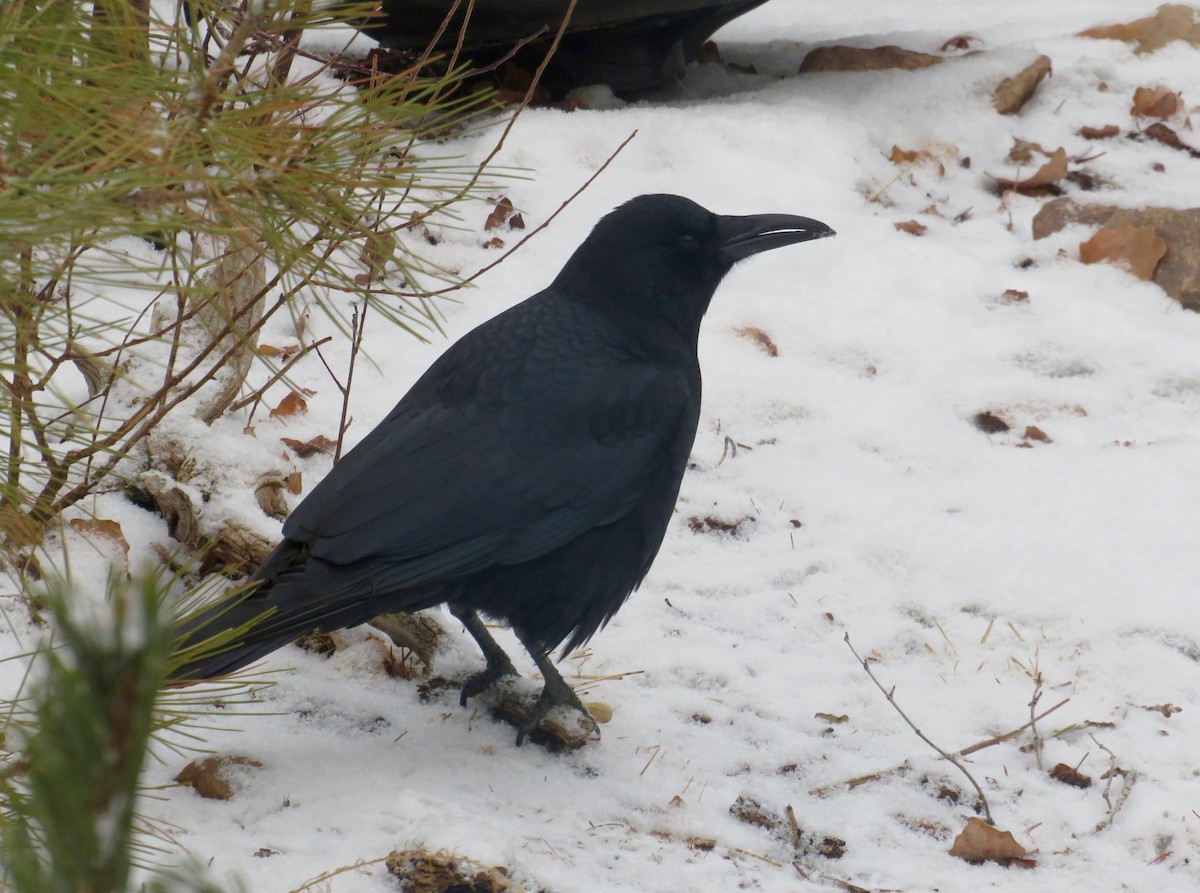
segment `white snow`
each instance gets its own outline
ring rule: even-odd
[[[1181,42],[1139,57],[1127,44],[1074,37],[1082,28],[1151,14],[1147,0],[919,2],[774,0],[717,35],[726,61],[756,66],[757,76],[693,65],[683,83],[652,98],[598,111],[527,110],[496,161],[522,175],[498,182],[533,228],[551,214],[634,129],[639,134],[592,186],[526,247],[441,308],[451,339],[546,285],[600,214],[639,192],[679,192],[720,213],[793,212],[828,222],[838,238],[773,251],[741,265],[720,288],[702,333],[705,409],[675,521],[647,581],[565,674],[633,674],[592,684],[584,697],[613,707],[600,743],[566,756],[514,745],[515,730],[458,706],[456,691],[422,704],[413,683],[388,678],[365,640],[327,660],[288,647],[264,664],[280,672],[256,715],[226,718],[209,746],[262,761],[227,803],[173,787],[145,810],[179,827],[177,840],[221,877],[236,876],[261,893],[292,891],[322,872],[417,845],[507,867],[527,891],[817,890],[840,881],[870,890],[1196,891],[1200,875],[1200,317],[1117,267],[1077,262],[1084,226],[1033,242],[1029,221],[1047,199],[997,197],[986,174],[1015,175],[1006,157],[1014,137],[1100,156],[1086,165],[1108,184],[1077,199],[1194,208],[1200,200],[1200,162],[1155,142],[1080,139],[1081,125],[1138,127],[1129,110],[1135,87],[1168,84],[1193,108],[1200,95],[1200,49]],[[968,782],[910,731],[844,644],[846,635],[915,723],[948,751],[1018,728],[1029,719],[1035,666],[1044,678],[1039,710],[1071,700],[1037,725],[1045,739],[1044,770],[1037,767],[1028,732],[967,757],[1000,826],[1038,854],[1035,869],[969,865],[947,854],[974,801]],[[365,435],[449,341],[423,344],[377,321],[354,382],[352,441]],[[230,466],[251,481],[277,456],[276,438],[334,434],[341,398],[314,356],[295,369],[296,381],[316,390],[307,416],[288,423],[257,416],[257,447],[240,440],[241,416],[224,432]],[[898,45],[930,53],[961,32],[977,36],[979,53],[916,72],[794,74],[815,44]],[[792,805],[801,829],[847,842],[842,858],[796,857],[787,842],[729,814],[743,794],[779,816]],[[496,256],[481,248],[486,208],[474,207],[429,258],[469,274]],[[1055,69],[1020,115],[1002,118],[991,107],[992,88],[1044,52]],[[445,613],[450,639],[438,673],[461,676],[483,665],[468,635]],[[337,893],[395,890],[380,863],[319,886]],[[1137,782],[1107,828],[1104,774],[1114,759]],[[103,505],[130,529],[135,552],[163,533],[111,495]],[[501,122],[438,149],[439,154],[484,157]],[[1051,779],[1045,771],[1063,761],[1094,778],[1085,791]],[[744,520],[737,535],[692,532],[690,517]],[[888,159],[893,145],[937,156],[906,174]],[[970,419],[985,409],[1005,416],[1013,431],[986,435]],[[168,752],[148,780],[167,785],[183,761]],[[737,329],[758,327],[779,347],[773,358]],[[309,487],[330,465],[320,456],[299,462]],[[1026,425],[1039,426],[1054,442],[1018,448]],[[1195,145],[1196,113],[1168,123]],[[892,227],[914,217],[929,227],[919,239]],[[711,853],[689,848],[689,837],[715,839]],[[1006,288],[1029,292],[1028,302],[1002,302]],[[845,781],[909,766],[850,789]],[[720,462],[727,437],[747,447]],[[507,631],[499,639],[533,669]],[[937,797],[944,785],[962,793],[957,803]]]

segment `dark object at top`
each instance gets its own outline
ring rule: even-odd
[[[172,675],[179,681],[207,679],[237,670],[307,632],[358,625],[381,613],[415,611],[447,602],[482,648],[488,667],[464,685],[462,702],[515,669],[476,613],[509,623],[547,680],[541,697],[521,731],[524,737],[554,705],[582,706],[548,656],[560,643],[573,650],[611,619],[648,571],[668,528],[697,428],[702,388],[696,344],[701,320],[719,283],[736,262],[766,250],[834,234],[819,221],[789,215],[719,216],[678,195],[648,195],[631,200],[600,220],[549,287],[465,335],[434,363],[381,423],[338,463],[286,520],[282,542],[251,579],[258,587],[234,606],[220,604],[180,630],[185,648],[270,613],[216,656],[196,657]]]
[[[674,82],[682,75],[685,64],[694,60],[701,45],[723,25],[767,0],[579,0],[545,78],[545,86],[558,95],[575,86],[607,84],[617,93],[635,92]],[[466,31],[464,50],[479,66],[501,58],[519,42],[545,32],[520,52],[517,59],[532,72],[548,49],[568,6],[567,0],[476,0]],[[362,30],[391,50],[423,51],[441,27],[453,6],[453,0],[382,0],[383,21],[363,26]],[[468,3],[462,1],[436,47],[450,52],[458,41]]]

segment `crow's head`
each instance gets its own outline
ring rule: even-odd
[[[601,219],[555,280],[554,287],[564,294],[633,321],[665,319],[674,327],[694,334],[719,283],[735,263],[760,252],[786,245],[835,235],[826,224],[806,217],[777,214],[738,216],[716,215],[687,198],[666,194],[652,194],[635,197]]]

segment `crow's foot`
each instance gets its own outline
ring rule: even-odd
[[[599,737],[599,728],[571,686],[564,680],[548,657],[549,656],[535,656],[535,660],[545,679],[545,683],[541,694],[532,709],[520,724],[516,744],[521,747],[527,736],[532,736],[550,711],[556,707],[563,706],[574,708],[589,727],[589,736]]]
[[[463,604],[453,604],[451,608],[452,613],[462,622],[469,633],[475,639],[486,659],[487,665],[484,670],[468,678],[461,691],[460,698],[460,706],[465,707],[469,699],[483,692],[506,675],[519,676],[509,657],[489,633],[485,625],[474,610]]]
[[[466,707],[468,700],[485,691],[505,676],[520,676],[506,656],[501,660],[489,661],[488,666],[483,670],[470,676],[462,686],[460,694],[460,706]]]

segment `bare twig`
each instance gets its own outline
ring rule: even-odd
[[[349,404],[356,361],[360,350],[365,330],[365,322],[369,304],[364,302],[360,313],[356,306],[351,321],[351,343],[347,374],[345,386],[338,385],[342,395],[342,404],[339,421],[337,441],[333,458],[334,465],[338,462],[342,453],[345,433],[351,422],[348,418]]]
[[[894,697],[894,687],[890,690],[883,687],[870,668],[868,661],[860,656],[850,641],[849,635],[847,632],[843,639],[870,678],[917,736],[931,747],[943,758],[959,769],[975,789],[984,811],[985,819],[989,825],[995,825],[986,796],[981,787],[963,763],[954,755],[944,750],[924,734],[899,706]]]
[[[1110,768],[1105,774],[1107,781],[1103,794],[1103,798],[1108,808],[1105,817],[1094,826],[1093,833],[1099,833],[1113,823],[1117,814],[1124,805],[1130,794],[1133,786],[1138,778],[1136,771],[1120,768],[1115,754],[1094,736],[1089,734],[1095,744],[1110,756]],[[1122,778],[1122,788],[1115,801],[1109,798],[1113,781],[1118,776]]]
[[[1032,727],[1035,722],[1039,721],[1057,710],[1069,702],[1071,698],[1066,698],[1034,717],[1029,721],[1019,727],[1001,735],[997,735],[957,751],[957,756],[965,756],[1014,738],[1027,729]]]

